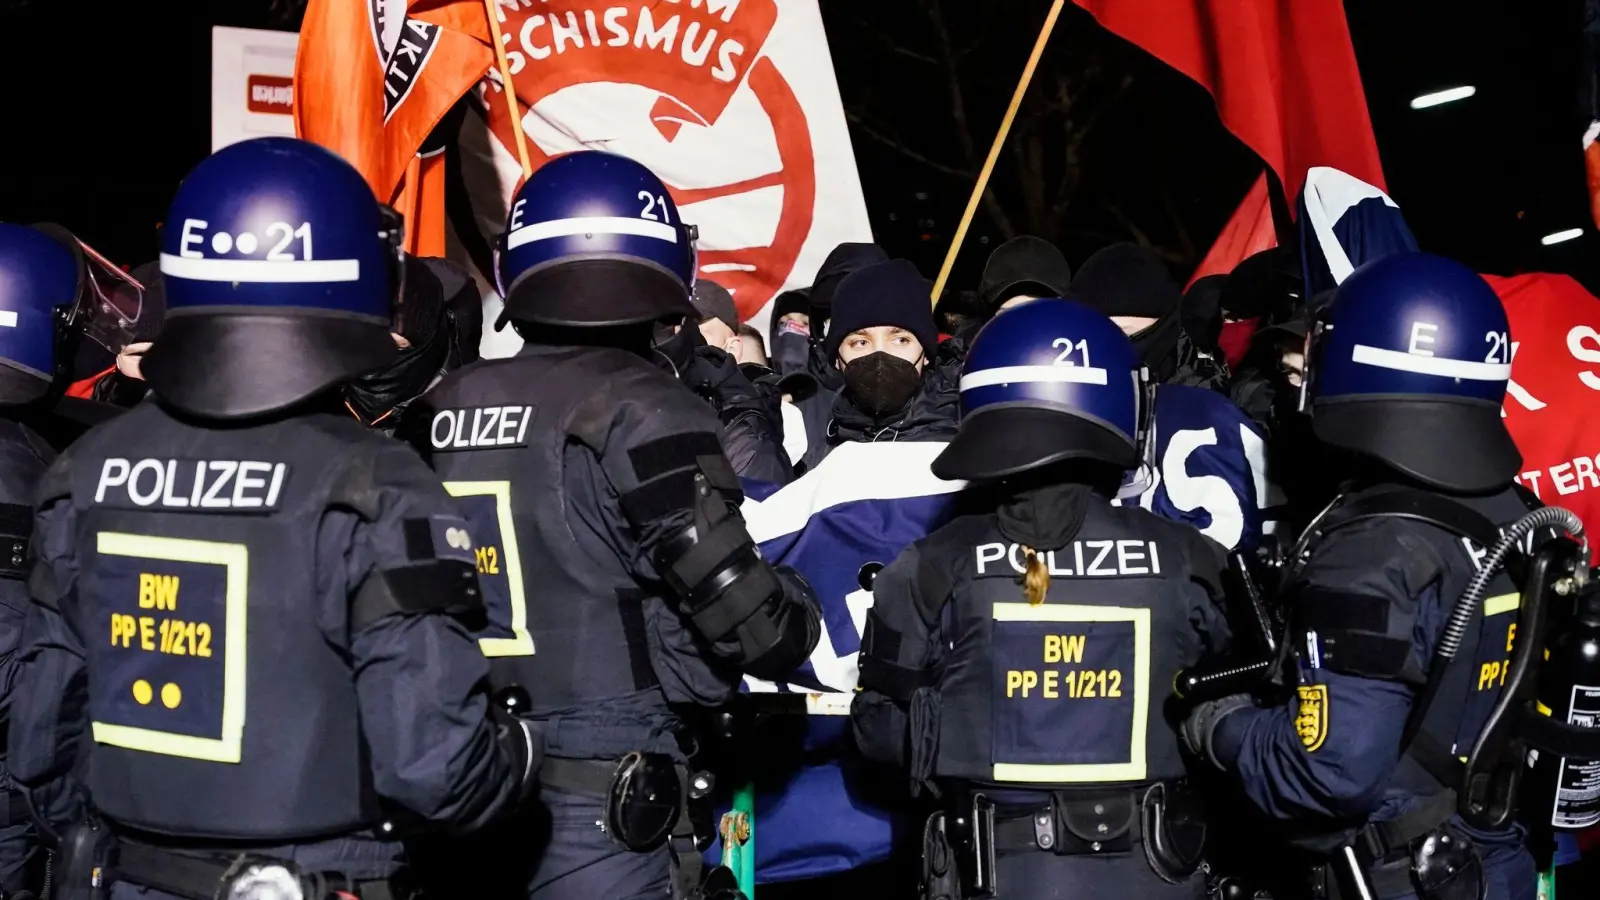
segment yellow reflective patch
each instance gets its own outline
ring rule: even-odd
[[[102,531],[96,535],[96,552],[101,556],[222,567],[220,604],[224,639],[213,648],[209,623],[163,618],[158,622],[153,616],[111,615],[111,646],[132,649],[137,635],[138,651],[154,654],[148,663],[168,675],[174,670],[159,668],[162,657],[212,658],[221,655],[221,696],[216,725],[216,738],[92,719],[90,732],[97,743],[160,754],[225,763],[240,763],[246,709],[248,580],[249,550],[245,544],[161,537]],[[130,581],[138,608],[176,610],[182,602],[179,577],[138,574]],[[176,682],[164,680],[159,692],[149,680],[140,677],[115,690],[119,697],[125,690],[140,708],[151,708],[154,700],[167,710],[185,712],[183,690]],[[199,694],[207,685],[196,685]]]
[[[486,592],[493,591],[497,586],[492,583],[504,577],[503,587],[509,611],[509,621],[494,623],[511,631],[512,637],[483,637],[479,639],[480,649],[486,657],[532,656],[535,651],[532,636],[528,628],[525,589],[511,505],[509,481],[449,481],[442,484],[453,497],[488,497],[493,499],[499,546],[492,540],[492,535],[478,533],[480,529],[475,527],[473,537],[478,545],[476,549],[480,579]],[[479,525],[469,516],[469,526]]]
[[[1299,707],[1294,724],[1302,743],[1308,752],[1313,752],[1320,748],[1326,739],[1329,724],[1328,701],[1328,693],[1326,685],[1302,685],[1298,687]]]
[[[1061,670],[1049,669],[1083,662],[1087,647],[1096,640],[1071,631],[1046,633],[1022,655],[1007,661],[1020,665],[1037,663],[1038,669],[1004,670],[1005,684],[1009,685],[1015,676],[1014,700],[1020,701],[1029,696],[1055,704],[1089,704],[1078,709],[1083,715],[1100,706],[1127,707],[1128,758],[1119,761],[1068,763],[1011,762],[994,759],[991,776],[998,783],[1078,783],[1142,781],[1147,777],[1146,746],[1150,702],[1151,636],[1151,611],[1145,608],[1101,607],[1050,603],[1038,605],[1002,602],[993,604],[993,620],[998,625],[1006,623],[1050,623],[1070,626],[1091,623],[1124,623],[1131,628],[1131,665],[1125,673],[1121,666]]]
[[[1485,617],[1490,617],[1518,609],[1521,604],[1520,593],[1509,593],[1487,598],[1483,603],[1483,612]]]

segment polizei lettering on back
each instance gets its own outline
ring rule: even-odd
[[[288,473],[288,464],[251,460],[145,459],[108,458],[103,461],[94,495],[94,503],[121,507],[260,512],[277,508]]]
[[[532,406],[502,406],[498,407],[475,407],[439,410],[433,417],[430,429],[430,441],[436,451],[444,451],[521,446],[525,444],[526,433],[533,414]]]
[[[1110,577],[1161,574],[1160,552],[1156,541],[1126,539],[1112,540],[1076,540],[1068,546],[1041,554],[1051,577]],[[979,576],[1003,573],[1020,575],[1025,572],[1025,555],[1017,544],[996,543],[979,544],[975,549],[976,571]]]

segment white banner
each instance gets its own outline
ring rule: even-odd
[[[770,300],[784,289],[808,285],[828,252],[842,241],[871,241],[870,228],[817,0],[697,0],[675,4],[646,0],[501,0],[501,25],[535,168],[551,155],[587,148],[619,152],[646,164],[670,186],[684,221],[699,226],[701,274],[733,292],[742,316],[764,332]],[[493,160],[493,173],[467,173],[480,230],[490,236],[504,226],[507,201],[521,174],[497,72],[481,97],[489,112],[489,128],[470,119],[462,138],[465,159]],[[485,349],[495,356],[516,351],[517,339],[508,331],[486,337]],[[498,315],[498,308],[486,310],[486,322]]]
[[[669,185],[685,221],[699,226],[700,274],[732,291],[742,315],[765,334],[770,300],[784,289],[809,285],[827,252],[843,241],[871,241],[870,228],[817,0],[696,0],[664,4],[651,0],[501,0],[502,26],[535,168],[551,155],[589,147],[622,153],[645,163]],[[213,150],[250,137],[293,134],[292,81],[297,34],[220,26],[213,31]],[[497,71],[483,82],[480,100],[489,117],[467,116],[458,141],[464,179],[481,236],[492,243],[505,224],[509,198],[521,176]],[[481,348],[486,356],[510,356],[521,344],[513,332],[487,329]],[[485,323],[498,318],[500,301],[485,283]],[[451,256],[471,265],[452,232]]]
[[[266,136],[294,136],[292,113],[292,79],[298,35],[291,32],[225,27],[213,27],[212,68],[212,152],[242,140]]]

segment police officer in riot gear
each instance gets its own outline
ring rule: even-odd
[[[495,860],[528,860],[519,893],[550,900],[661,897],[669,885],[668,835],[685,833],[681,724],[669,704],[711,707],[731,698],[741,672],[777,678],[805,660],[820,636],[815,600],[799,577],[764,563],[737,512],[742,490],[718,442],[719,420],[703,402],[651,359],[656,323],[697,315],[689,299],[696,265],[695,230],[682,222],[666,187],[643,166],[622,156],[585,150],[556,158],[534,173],[514,198],[498,261],[505,315],[526,343],[514,358],[484,361],[447,376],[412,408],[429,412],[417,441],[482,538],[477,554],[491,614],[480,641],[499,687],[525,690],[526,714],[540,722],[549,742],[540,793],[550,819],[514,833]]]
[[[1185,525],[1111,503],[1124,472],[1137,464],[1148,396],[1137,355],[1127,337],[1104,315],[1072,301],[1041,298],[999,313],[975,338],[961,374],[961,432],[933,465],[939,477],[971,479],[995,498],[993,510],[961,517],[915,544],[878,575],[861,651],[860,687],[850,714],[857,742],[868,757],[909,770],[914,785],[935,784],[946,809],[927,822],[924,871],[929,897],[1067,898],[1108,896],[1201,898],[1204,822],[1188,787],[1177,736],[1162,719],[1162,707],[1177,669],[1223,647],[1229,633],[1219,606],[1222,548]]]
[[[90,424],[117,412],[114,408],[62,396],[79,341],[93,321],[96,334],[105,334],[123,324],[100,301],[118,286],[105,284],[70,234],[54,225],[31,227],[0,223],[0,460],[0,605],[0,684],[14,685],[18,653],[29,603],[26,582],[29,572],[33,493],[57,453]],[[13,896],[41,886],[44,857],[21,795],[15,788],[0,758],[0,895]],[[137,318],[140,297],[131,289],[116,294],[124,309]]]
[[[1297,663],[1286,679],[1295,689],[1286,702],[1257,705],[1238,695],[1199,705],[1183,727],[1186,742],[1232,776],[1236,788],[1311,857],[1313,888],[1324,896],[1393,898],[1416,894],[1432,900],[1532,898],[1535,891],[1534,867],[1517,828],[1471,828],[1454,816],[1461,766],[1497,698],[1516,631],[1519,590],[1504,572],[1494,577],[1451,662],[1437,656],[1448,617],[1500,528],[1521,518],[1536,501],[1512,488],[1521,460],[1500,418],[1512,358],[1506,316],[1496,295],[1473,271],[1449,260],[1416,252],[1386,257],[1354,272],[1312,325],[1306,357],[1306,396],[1316,438],[1349,454],[1343,493],[1307,530],[1289,563],[1282,588]]]
[[[60,856],[54,877],[66,896],[80,896],[108,875],[112,897],[226,898],[268,880],[311,896],[391,897],[401,837],[424,828],[473,829],[509,809],[531,788],[539,755],[536,732],[517,722],[491,723],[485,664],[464,622],[482,613],[471,535],[451,500],[409,449],[366,430],[340,408],[339,384],[394,357],[389,324],[399,262],[399,219],[379,207],[361,176],[337,156],[304,141],[269,137],[230,146],[201,163],[182,183],[166,220],[161,261],[170,311],[142,369],[157,397],[83,436],[45,473],[39,486],[30,617],[12,702],[10,761],[38,819],[52,831]]]

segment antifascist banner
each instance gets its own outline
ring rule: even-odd
[[[784,289],[808,284],[827,252],[840,242],[872,239],[817,0],[502,0],[498,6],[511,75],[534,168],[553,155],[585,148],[618,152],[646,164],[668,184],[685,221],[699,226],[700,274],[732,291],[742,319],[753,319]],[[463,124],[460,152],[476,225],[487,239],[503,228],[510,194],[522,176],[498,71],[493,71],[480,90],[477,120]],[[478,0],[417,0],[409,14],[430,23],[446,13],[487,47],[487,21],[469,27],[466,8],[484,9]]]
[[[1511,277],[1483,276],[1500,296],[1508,315],[1512,344],[1512,376],[1504,406],[1505,422],[1525,460],[1517,481],[1536,493],[1545,504],[1566,507],[1578,515],[1589,529],[1600,529],[1600,420],[1588,413],[1600,398],[1600,301],[1569,276],[1544,273],[1533,273]]]

